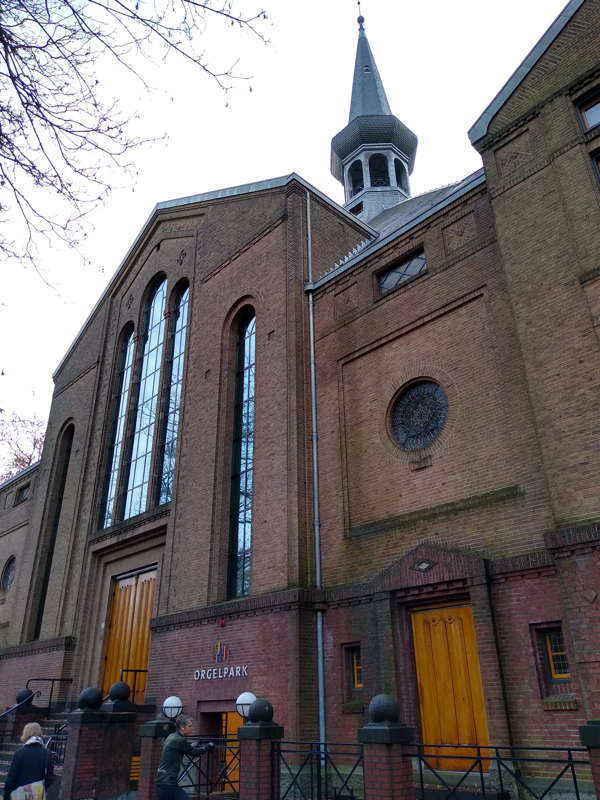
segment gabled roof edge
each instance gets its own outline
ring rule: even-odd
[[[491,121],[561,32],[570,20],[586,0],[571,0],[534,47],[469,130],[468,134],[470,141],[473,145],[487,134]]]
[[[368,250],[360,251],[356,256],[344,263],[340,267],[332,269],[327,273],[312,283],[305,285],[305,291],[315,290],[352,268],[364,258],[369,257],[387,245],[391,241],[407,232],[428,218],[434,215],[447,206],[459,199],[473,189],[485,183],[485,175],[483,167],[464,179],[458,189],[392,232],[373,244]]]
[[[121,276],[122,271],[132,255],[138,247],[146,232],[157,216],[160,211],[181,208],[189,205],[283,187],[295,180],[347,218],[364,229],[369,236],[375,238],[377,234],[375,230],[320,191],[296,173],[292,173],[272,179],[251,183],[157,203],[144,223],[136,237],[97,301],[88,315],[52,374],[53,380],[60,371],[99,308]]]
[[[33,472],[39,468],[41,464],[41,460],[40,460],[30,465],[19,472],[0,483],[0,490],[4,489],[11,484],[18,481],[27,475]]]

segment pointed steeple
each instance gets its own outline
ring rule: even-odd
[[[359,26],[359,35],[357,47],[349,119],[350,123],[355,117],[371,115],[388,115],[392,114],[385,92],[364,28],[364,17],[359,15],[358,20]]]
[[[359,30],[348,125],[332,139],[331,162],[331,172],[345,187],[346,208],[367,222],[384,210],[400,202],[410,196],[408,177],[413,169],[418,138],[392,112],[364,28],[364,16],[358,16]]]

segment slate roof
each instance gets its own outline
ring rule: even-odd
[[[393,144],[407,157],[409,174],[413,171],[417,142],[417,136],[395,116],[393,115],[363,26],[364,18],[359,16],[359,32],[356,55],[349,118],[347,126],[334,136],[331,143],[331,171],[335,178],[343,183],[343,162],[355,149],[368,144]]]
[[[369,221],[369,226],[379,233],[374,239],[364,241],[330,268],[327,273],[313,283],[312,288],[318,288],[341,274],[386,245],[391,241],[445,208],[473,189],[485,183],[484,169],[480,169],[460,181],[408,199],[391,207]]]

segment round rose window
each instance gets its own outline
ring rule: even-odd
[[[397,397],[391,409],[390,418],[390,428],[392,436],[399,445],[410,450],[422,448],[429,444],[437,438],[446,424],[448,413],[448,399],[445,391],[442,386],[432,381],[423,380],[409,384]]]

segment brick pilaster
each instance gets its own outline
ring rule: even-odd
[[[139,735],[141,740],[140,765],[140,776],[137,795],[138,800],[153,800],[155,792],[154,788],[157,771],[160,761],[163,743],[166,736],[175,730],[174,723],[159,719],[144,723],[139,729]]]
[[[240,787],[239,800],[271,800],[279,795],[275,783],[278,779],[278,754],[275,745],[283,736],[284,728],[272,721],[272,706],[267,700],[257,700],[250,708],[250,722],[237,731],[240,744]]]
[[[358,730],[358,740],[363,746],[363,761],[365,800],[415,800],[411,757],[405,752],[413,737],[412,729],[398,721],[398,709],[396,701],[390,695],[377,695],[371,702],[369,708],[370,722]]]
[[[600,720],[591,720],[585,725],[579,728],[581,743],[588,748],[591,771],[596,797],[600,799]]]
[[[113,713],[100,711],[80,710],[68,715],[68,736],[60,795],[61,800],[84,800],[84,798],[94,798],[98,800],[127,793],[129,786],[129,775],[135,735],[136,713]]]

